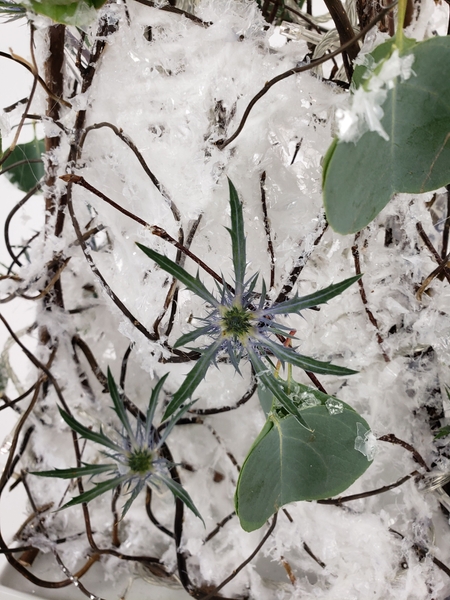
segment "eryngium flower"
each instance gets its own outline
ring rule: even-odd
[[[101,427],[98,433],[87,428],[62,409],[58,409],[62,417],[72,430],[78,433],[81,437],[99,444],[109,450],[101,452],[112,461],[106,464],[85,464],[81,467],[35,472],[31,474],[47,477],[70,479],[86,476],[92,477],[107,474],[107,479],[95,484],[93,488],[75,497],[61,508],[88,502],[107,491],[117,489],[120,485],[129,497],[123,507],[122,518],[141,491],[148,485],[157,489],[166,486],[174,496],[180,498],[196,516],[201,517],[187,491],[177,482],[173,480],[170,474],[171,463],[161,455],[161,449],[176,423],[192,404],[187,404],[172,416],[159,433],[153,424],[159,394],[168,375],[163,376],[152,391],[144,423],[137,417],[135,429],[132,428],[124,403],[123,395],[119,391],[108,368],[108,386],[113,402],[113,407],[123,427],[122,432],[116,431],[115,440],[104,434]]]
[[[235,368],[239,373],[239,362],[244,357],[250,360],[260,384],[270,389],[279,402],[305,426],[305,422],[292,400],[285,392],[273,373],[274,369],[270,357],[275,356],[282,364],[288,363],[319,374],[352,375],[355,371],[301,355],[295,349],[284,346],[279,338],[289,338],[289,328],[277,322],[277,316],[291,313],[298,314],[303,310],[325,302],[338,295],[361,277],[355,276],[304,297],[296,297],[277,304],[270,304],[267,298],[265,284],[263,280],[260,295],[254,291],[258,277],[256,273],[246,281],[246,246],[242,206],[235,188],[229,179],[231,226],[228,230],[231,236],[234,273],[234,288],[222,279],[222,285],[218,284],[220,298],[208,291],[198,276],[194,277],[170,259],[138,243],[140,249],[163,269],[176,278],[190,290],[204,300],[210,308],[209,314],[200,320],[204,325],[180,337],[173,347],[185,346],[203,335],[212,339],[212,344],[197,349],[202,355],[174,395],[165,412],[166,418],[173,414],[193,393],[205,375],[210,365],[215,363],[219,352],[226,351]]]

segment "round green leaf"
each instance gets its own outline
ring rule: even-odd
[[[241,469],[235,496],[236,512],[245,531],[252,531],[261,527],[269,517],[287,503],[303,500],[314,500],[331,497],[341,493],[363,474],[371,462],[361,450],[364,446],[364,433],[370,430],[366,421],[346,404],[330,398],[333,404],[313,406],[299,410],[313,432],[303,428],[291,414],[280,419],[275,412],[271,414],[250,451]],[[336,402],[339,409],[333,411]]]
[[[357,232],[373,220],[396,192],[421,193],[436,189],[450,183],[450,79],[443,74],[443,65],[450,63],[450,37],[435,37],[414,46],[409,41],[404,48],[404,54],[414,53],[411,77],[402,83],[398,77],[382,106],[384,113],[381,123],[389,138],[388,142],[376,132],[367,132],[356,142],[339,142],[332,145],[324,160],[323,191],[327,219],[334,230],[343,234]],[[377,52],[382,54],[387,48]]]
[[[35,139],[27,143],[17,145],[9,156],[5,161],[1,167],[5,170],[14,164],[21,163],[5,172],[5,176],[22,191],[29,192],[44,175],[44,168],[41,155],[45,152],[44,141]]]

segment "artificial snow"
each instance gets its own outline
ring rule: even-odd
[[[232,269],[227,176],[231,178],[243,202],[249,274],[257,272],[269,283],[270,265],[261,199],[261,175],[265,172],[265,196],[275,256],[275,285],[268,293],[273,300],[288,281],[293,268],[302,270],[291,294],[307,295],[355,274],[352,246],[358,245],[368,306],[377,319],[381,343],[363,305],[357,284],[319,308],[283,319],[294,330],[299,353],[359,371],[350,377],[318,376],[326,391],[340,399],[326,402],[332,415],[343,411],[343,401],[357,410],[372,428],[355,431],[355,448],[374,463],[345,495],[377,489],[421,468],[403,447],[374,440],[391,432],[415,447],[429,464],[440,459],[430,423],[430,410],[441,411],[450,379],[450,330],[448,282],[434,279],[420,302],[415,293],[436,265],[415,229],[419,221],[435,245],[441,240],[429,208],[433,196],[397,196],[358,239],[337,235],[326,226],[321,199],[321,159],[332,140],[331,114],[342,93],[310,72],[295,75],[274,86],[254,107],[240,136],[222,151],[216,143],[234,132],[250,100],[270,79],[297,65],[308,53],[305,41],[280,42],[261,16],[256,3],[243,0],[203,0],[195,13],[211,26],[204,27],[181,16],[129,2],[130,24],[121,5],[104,8],[120,18],[120,28],[109,38],[90,90],[71,99],[73,105],[87,110],[87,126],[109,121],[131,139],[166,193],[156,188],[131,150],[107,127],[88,133],[80,162],[70,168],[116,203],[178,239],[182,229],[185,241],[194,223],[200,218],[190,249],[220,275],[229,279]],[[127,319],[85,261],[68,216],[62,238],[41,234],[30,245],[31,262],[18,271],[31,295],[44,287],[44,265],[62,250],[71,259],[61,277],[66,310],[38,310],[36,319],[60,345],[51,368],[75,417],[86,426],[109,433],[120,427],[105,390],[82,351],[72,341],[77,336],[87,343],[103,372],[109,366],[118,381],[124,352],[133,344],[124,387],[128,397],[144,412],[158,378],[170,371],[157,415],[195,363],[174,362],[170,347],[207,309],[201,300],[181,287],[172,329],[167,331],[170,311],[164,306],[173,280],[134,245],[137,241],[175,259],[176,249],[87,190],[73,186],[73,206],[82,231],[103,225],[102,239],[88,245],[88,253],[109,286],[133,316]],[[449,580],[428,557],[421,561],[414,549],[419,542],[443,562],[450,560],[447,542],[434,545],[433,522],[449,528],[432,493],[421,491],[413,479],[386,493],[336,506],[308,502],[294,503],[279,511],[277,526],[259,555],[222,591],[226,597],[245,595],[257,600],[388,600],[423,600],[450,593]],[[239,468],[265,421],[256,393],[236,410],[198,417],[194,423],[177,427],[167,440],[183,482],[207,525],[185,510],[183,546],[192,579],[198,584],[218,585],[252,553],[267,529],[245,534],[234,515],[208,543],[205,536],[234,509],[233,499]],[[340,138],[352,142],[367,128],[386,136],[380,122],[383,102],[393,78],[413,76],[411,58],[393,54],[353,97],[351,107],[342,111]],[[34,431],[27,460],[30,470],[73,467],[76,463],[70,432],[57,411],[58,398],[50,385],[47,397],[38,404],[33,416]],[[159,556],[167,568],[176,572],[174,542],[149,521],[141,495],[120,524],[120,553]],[[220,359],[197,388],[195,409],[234,407],[252,385],[250,367],[243,364],[241,376]],[[27,480],[37,504],[66,501],[78,492],[65,481],[28,476]],[[45,526],[54,538],[79,534],[83,529],[81,506],[46,514]],[[111,547],[111,496],[107,494],[90,503],[92,526],[99,547]],[[69,569],[77,569],[90,549],[82,535],[57,549]],[[161,525],[173,528],[174,504],[172,494],[153,495],[152,507]],[[111,557],[103,561],[106,577],[118,581],[144,568]],[[102,461],[99,447],[87,441],[81,460],[88,462]],[[293,368],[293,379],[307,385],[311,382],[303,371]],[[58,156],[63,175],[68,146],[65,140]],[[66,111],[60,119],[67,128],[73,126],[74,112]],[[201,280],[214,291],[213,278],[200,270]],[[289,564],[296,578],[295,585],[288,579],[283,561]],[[299,396],[308,407],[318,403],[313,395]],[[194,276],[198,267],[187,257],[184,266]],[[15,289],[14,282],[1,281],[5,295]],[[135,327],[135,319],[149,332],[147,336]],[[143,35],[151,27],[151,42]],[[40,350],[43,362],[50,357]]]

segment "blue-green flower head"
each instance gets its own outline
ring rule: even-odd
[[[208,337],[211,343],[197,349],[201,356],[173,397],[166,410],[164,417],[169,417],[191,396],[204,377],[211,364],[215,364],[218,354],[225,351],[238,373],[241,359],[249,359],[260,382],[271,390],[280,403],[304,425],[304,421],[295,405],[282,388],[272,372],[271,356],[283,363],[289,363],[305,370],[323,374],[351,375],[354,371],[301,355],[294,349],[284,345],[284,340],[291,337],[290,328],[277,322],[279,315],[298,314],[303,310],[325,302],[341,293],[361,276],[355,276],[304,297],[295,297],[277,304],[271,304],[267,298],[266,287],[263,280],[260,293],[254,292],[259,274],[255,274],[246,280],[246,245],[242,206],[235,188],[229,179],[231,222],[230,232],[234,273],[234,287],[227,283],[222,276],[222,283],[217,283],[219,298],[210,292],[201,281],[198,274],[194,277],[172,260],[138,243],[140,249],[163,269],[181,282],[192,292],[204,300],[209,308],[209,315],[198,319],[202,325],[182,336],[175,342],[174,348],[185,346],[201,338]]]
[[[223,338],[231,339],[240,343],[245,346],[247,342],[255,333],[255,314],[237,302],[230,307],[222,307],[219,311],[221,316],[220,321],[221,334]]]
[[[122,426],[122,431],[115,431],[114,439],[106,435],[101,428],[98,433],[84,426],[66,412],[60,409],[60,413],[64,421],[83,438],[99,444],[103,447],[102,454],[113,462],[105,464],[85,464],[81,467],[36,472],[32,474],[48,477],[71,479],[86,476],[93,477],[106,474],[107,478],[88,491],[81,494],[65,504],[64,508],[89,501],[110,490],[122,488],[129,497],[122,510],[122,518],[142,490],[149,485],[159,490],[165,486],[172,492],[175,497],[179,498],[200,518],[200,514],[185,489],[171,477],[170,469],[173,465],[163,456],[161,452],[167,438],[180,418],[192,404],[187,404],[175,413],[162,427],[157,429],[153,424],[158,398],[167,376],[161,378],[152,392],[144,422],[138,416],[134,429],[131,425],[122,394],[118,390],[111,373],[108,368],[108,385],[113,403],[113,409],[116,413]]]

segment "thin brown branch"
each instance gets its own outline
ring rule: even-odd
[[[202,416],[218,414],[235,410],[250,400],[254,394],[257,388],[257,383],[256,379],[253,375],[251,383],[249,388],[239,400],[237,403],[231,406],[226,406],[218,408],[204,409],[190,409],[187,413]]]
[[[222,283],[222,278],[216,273],[198,257],[191,252],[188,248],[179,242],[164,230],[158,226],[148,224],[146,221],[122,207],[86,181],[83,177],[71,174],[61,176],[62,180],[68,183],[73,183],[86,189],[100,198],[120,212],[149,230],[152,234],[168,242],[184,253],[203,269],[206,272],[219,282]],[[72,203],[69,203],[69,210],[73,213]]]
[[[119,530],[120,520],[117,509],[117,503],[121,493],[121,486],[119,485],[114,491],[114,492],[111,504],[111,508],[113,515],[112,538],[112,542],[113,546],[118,547],[121,545],[119,534]]]
[[[157,8],[160,10],[183,16],[186,18],[203,27],[208,27],[213,24],[210,22],[206,22],[191,13],[180,9],[168,4],[161,6],[150,0],[135,0],[139,3],[152,8]]]
[[[443,257],[436,250],[425,232],[421,223],[417,221],[416,228],[422,240],[439,266],[427,277],[425,279],[417,291],[416,296],[419,301],[422,301],[422,296],[429,284],[437,277],[445,277],[450,284],[450,267],[449,269],[450,254]],[[444,250],[444,243],[443,248]]]
[[[410,444],[396,437],[394,434],[390,433],[382,436],[377,440],[399,445],[411,453],[415,461],[419,464],[429,473],[430,469],[425,461],[418,451]]]
[[[146,492],[146,498],[145,505],[147,514],[150,520],[157,528],[168,536],[172,539],[174,539],[174,534],[160,523],[155,516],[153,512],[151,507],[152,493],[152,489],[147,485]]]
[[[150,169],[141,153],[131,139],[123,131],[112,124],[107,122],[100,122],[92,125],[86,128],[80,140],[80,144],[82,147],[89,132],[103,128],[108,128],[114,132],[116,136],[120,139],[132,150],[144,171],[161,194],[170,208],[176,221],[180,223],[181,215],[175,203],[171,198],[169,193]]]
[[[305,251],[297,260],[295,265],[289,274],[287,281],[283,286],[274,303],[279,303],[287,300],[301,273],[306,264],[307,260],[311,254],[313,249],[317,247],[326,231],[329,223],[325,222],[324,225],[320,225],[318,233],[310,251]]]
[[[322,569],[326,569],[326,564],[322,561],[314,554],[309,546],[306,542],[302,543],[303,548],[307,553]]]
[[[268,215],[266,199],[266,189],[265,185],[266,181],[266,172],[264,171],[260,177],[260,194],[263,213],[264,226],[266,235],[267,244],[267,248],[270,259],[270,280],[269,289],[273,288],[275,284],[275,262],[274,249],[271,234],[270,221]]]
[[[246,560],[241,563],[230,575],[217,586],[208,594],[200,599],[203,600],[210,600],[228,583],[237,576],[240,571],[248,564],[253,560],[253,558],[257,555],[268,539],[274,530],[276,525],[277,519],[277,513],[275,513],[273,517],[272,522],[266,533],[260,542],[255,549]]]
[[[330,30],[314,22],[308,15],[285,4],[284,9],[291,13],[296,15],[317,31],[319,33],[326,33]]]
[[[393,483],[370,491],[352,495],[340,497],[333,499],[327,499],[317,500],[317,504],[336,505],[338,506],[344,503],[352,501],[369,497],[387,492],[400,486],[413,477],[419,474],[416,470],[411,473],[403,477],[397,481]]]
[[[3,57],[12,60],[26,68],[37,80],[49,96],[56,102],[69,108],[73,108],[71,104],[62,98],[53,95],[46,84],[44,80],[40,77],[38,73],[35,73],[32,65],[27,61],[18,55],[14,53],[9,54],[2,51],[0,51],[0,57]]]
[[[234,511],[230,513],[220,521],[217,525],[206,537],[203,542],[203,544],[205,544],[210,541],[213,537],[215,537],[228,521],[229,521],[236,515],[235,511]]]
[[[156,341],[156,336],[148,331],[142,323],[132,314],[115,293],[109,285],[96,265],[83,237],[83,235],[74,211],[71,195],[71,188],[69,183],[66,196],[70,216],[80,245],[87,262],[93,273],[103,286],[107,294],[118,308],[124,314],[134,327],[148,339],[152,341]]]
[[[369,307],[364,285],[362,277],[358,281],[360,295],[365,311],[371,323],[376,330],[376,338],[380,348],[383,357],[386,363],[390,363],[390,359],[383,347],[383,343],[384,341],[381,335],[378,323],[372,311]],[[360,256],[357,242],[360,236],[360,231],[355,235],[354,244],[351,249],[354,261],[356,275],[361,275]]]
[[[343,4],[340,0],[324,0],[338,33],[341,45],[349,44],[345,51],[342,54],[343,62],[348,81],[351,82],[353,73],[352,63],[356,58],[360,50],[359,45],[354,39],[354,31]]]

